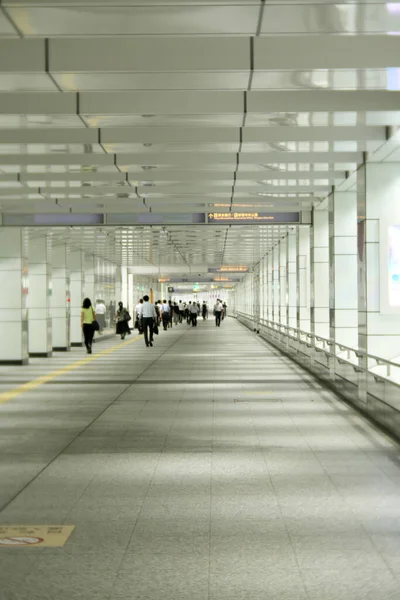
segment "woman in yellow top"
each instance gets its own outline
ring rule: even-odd
[[[81,314],[81,324],[84,336],[85,345],[87,350],[87,353],[92,354],[92,346],[93,338],[94,334],[93,323],[96,319],[96,314],[94,310],[90,298],[85,298],[83,302]]]

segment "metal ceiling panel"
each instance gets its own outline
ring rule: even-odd
[[[253,91],[248,93],[247,105],[249,113],[259,113],[281,111],[351,111],[396,110],[400,107],[400,93],[392,91],[330,91],[320,90],[302,91]]]
[[[45,40],[39,40],[9,39],[0,39],[0,73],[18,72],[23,73],[44,73],[46,68],[45,53]],[[2,35],[0,23],[0,36]]]
[[[207,115],[197,114],[180,115],[153,114],[144,113],[140,115],[136,114],[126,115],[81,115],[84,122],[90,127],[113,127],[138,126],[168,127],[175,126],[179,127],[184,126],[192,127],[197,126],[201,127],[220,126],[240,127],[243,122],[243,114],[211,114]]]
[[[135,92],[82,92],[80,99],[80,113],[85,116],[103,114],[170,114],[178,115],[185,114],[227,114],[231,113],[238,114],[243,114],[244,106],[244,98],[243,93],[235,91],[228,92],[224,91],[202,91],[198,92],[188,91],[164,91],[160,94],[155,94],[150,91],[139,91]],[[64,94],[59,96],[69,96],[72,94]],[[0,95],[0,113],[2,105]]]
[[[349,90],[383,90],[390,89],[390,76],[387,69],[344,69],[340,70],[326,69],[320,69],[316,70],[307,70],[275,71],[255,72],[252,83],[252,90],[269,90],[312,89]]]
[[[129,90],[152,90],[156,91],[165,90],[241,90],[247,87],[249,79],[249,72],[244,72],[196,73],[104,73],[99,74],[85,73],[71,73],[65,74],[53,73],[53,77],[62,91],[103,91],[111,89],[124,91]]]
[[[387,33],[400,28],[400,14],[391,13],[386,4],[350,3],[346,4],[342,3],[315,5],[311,4],[291,5],[292,4],[267,6],[263,13],[262,34],[273,34],[277,31],[283,34],[322,34]]]
[[[0,76],[0,92],[6,92],[8,91],[13,92],[38,91],[36,92],[45,91],[59,91],[54,81],[46,74],[20,73],[17,74],[13,73],[2,73]]]
[[[13,92],[14,93],[0,93],[0,114],[15,115],[19,114],[24,115],[41,115],[45,114],[56,115],[74,115],[78,113],[77,94],[63,94],[52,92],[27,93],[21,94]]]
[[[74,39],[52,38],[49,43],[49,69],[53,74],[74,73],[166,73],[229,72],[249,71],[251,67],[250,39],[234,37],[181,38],[150,36],[137,38],[111,37],[106,40],[93,38]]]
[[[254,43],[254,70],[281,70],[285,69],[294,70],[325,69],[359,69],[395,67],[399,66],[400,46],[400,37],[384,35],[353,36],[333,35],[306,36],[287,35],[283,36],[274,36],[255,38]],[[297,8],[288,6],[284,8]]]
[[[3,36],[17,37],[18,33],[11,23],[7,18],[7,16],[0,11],[0,35]]]
[[[53,114],[19,115],[14,114],[12,115],[0,115],[0,126],[2,129],[9,128],[45,128],[56,127],[60,128],[71,127],[79,127],[82,125],[82,121],[78,115],[51,115]]]
[[[33,6],[29,7],[9,7],[8,14],[24,36],[52,36],[157,35],[216,35],[221,34],[230,35],[251,34],[256,30],[259,11],[257,6],[236,5],[188,6],[182,5],[178,7],[172,5],[165,8],[140,6],[131,8],[118,6],[72,7]]]

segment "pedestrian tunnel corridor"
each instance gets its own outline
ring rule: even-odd
[[[307,600],[400,600],[400,466],[398,445],[293,362],[231,317],[217,329],[211,319],[193,328],[184,323],[156,336],[153,348],[146,348],[141,336],[107,339],[95,344],[92,355],[87,356],[81,348],[55,353],[51,359],[32,358],[28,367],[0,367],[0,598],[6,600]],[[63,547],[10,546],[9,526],[73,526]]]

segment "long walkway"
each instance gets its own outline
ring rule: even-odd
[[[285,357],[230,318],[218,329],[208,321],[193,329],[184,324],[159,335],[153,348],[145,348],[142,338],[121,343],[117,338],[96,345],[96,353],[87,359],[80,348],[48,360],[36,359],[26,368],[0,369],[0,496],[0,525],[72,525],[76,527],[64,548],[0,547],[0,598],[6,600],[400,600],[400,448]]]

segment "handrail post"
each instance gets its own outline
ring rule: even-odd
[[[367,392],[368,382],[368,368],[369,364],[368,355],[364,352],[360,350],[358,360],[358,364],[360,368],[358,375],[358,400],[364,404],[367,404],[368,396]]]

